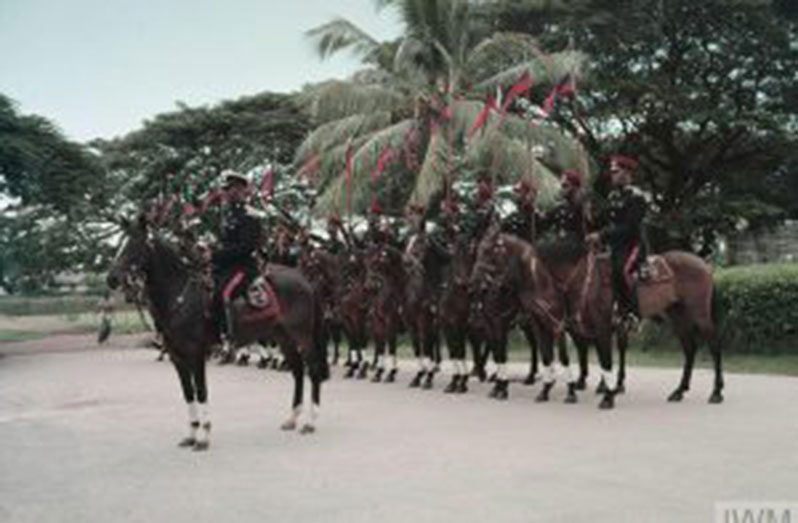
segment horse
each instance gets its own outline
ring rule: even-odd
[[[420,368],[410,383],[410,387],[420,387],[432,390],[434,377],[440,359],[439,310],[440,288],[443,282],[442,272],[450,262],[450,255],[434,245],[426,232],[422,231],[412,236],[406,247],[403,257],[405,267],[406,281],[403,315]]]
[[[533,251],[532,247],[525,241],[512,235],[502,234],[497,224],[487,231],[477,247],[477,258],[471,277],[471,291],[474,302],[472,314],[473,322],[483,330],[488,340],[488,349],[493,353],[497,366],[497,378],[490,397],[502,400],[507,398],[509,381],[506,374],[507,350],[507,335],[515,318],[527,338],[532,352],[530,372],[523,383],[530,385],[536,382],[537,362],[536,350],[540,350],[544,370],[542,391],[535,397],[538,402],[548,401],[550,392],[555,380],[552,366],[554,343],[563,339],[561,325],[551,326],[551,319],[556,312],[549,311],[549,305],[565,309],[553,280],[537,280],[530,286],[522,260],[508,252],[507,245],[516,246],[524,245]],[[572,377],[568,352],[564,343],[558,343],[559,360],[567,375],[567,390],[566,403],[576,403],[577,380]],[[580,357],[582,376],[586,375],[586,358]],[[548,304],[545,308],[537,307],[541,303]]]
[[[473,263],[473,257],[469,243],[462,238],[457,238],[451,246],[451,260],[439,306],[439,324],[445,340],[454,371],[450,382],[443,391],[447,393],[464,393],[468,391],[469,370],[466,361],[466,343],[470,343],[473,353],[474,369],[481,368],[484,375],[484,365],[481,354],[483,339],[479,332],[470,321],[471,303],[469,288],[469,280]]]
[[[183,256],[174,245],[149,227],[147,220],[142,215],[133,224],[122,222],[125,238],[109,270],[106,282],[113,290],[132,278],[139,278],[143,281],[153,317],[163,336],[165,345],[178,375],[184,399],[188,407],[189,434],[179,442],[179,446],[201,451],[209,448],[211,424],[208,408],[208,389],[206,379],[206,360],[213,344],[218,343],[218,334],[207,314],[211,299],[202,271]],[[309,420],[299,429],[302,434],[314,433],[321,400],[321,383],[330,377],[321,330],[321,312],[310,284],[295,270],[277,266],[268,266],[269,278],[276,290],[278,314],[266,317],[246,304],[234,302],[235,309],[233,330],[236,344],[247,344],[263,338],[277,340],[290,365],[294,379],[294,392],[291,415],[281,428],[285,430],[296,430],[302,409],[304,373],[306,366],[310,377],[312,401]]]
[[[613,409],[617,390],[609,385],[613,383],[612,368],[613,302],[609,261],[607,257],[596,256],[593,263],[590,257],[559,258],[559,263],[546,265],[540,255],[532,246],[521,240],[504,235],[494,235],[485,239],[479,248],[506,261],[507,276],[521,288],[523,306],[529,314],[538,318],[545,337],[556,339],[563,330],[569,308],[574,319],[574,331],[584,339],[593,341],[596,345],[602,375],[607,388],[598,407],[604,409]],[[654,257],[655,275],[651,283],[639,283],[636,289],[643,317],[669,319],[682,345],[685,357],[682,377],[678,386],[668,397],[668,401],[681,401],[689,387],[698,340],[707,341],[714,361],[715,380],[709,402],[715,404],[723,402],[722,390],[724,385],[722,373],[720,340],[717,334],[717,295],[710,267],[698,257],[683,251],[670,251]],[[545,343],[541,348],[544,365],[549,366],[552,358],[552,346]],[[564,296],[556,291],[566,274],[572,285],[566,285],[567,291]]]
[[[341,284],[340,263],[339,257],[321,248],[305,249],[300,257],[299,266],[301,271],[312,285],[316,294],[322,305],[324,321],[324,330],[327,342],[332,341],[333,345],[333,353],[332,364],[337,366],[339,358],[339,350],[343,329],[340,317],[338,300],[340,296],[339,289]]]
[[[366,348],[369,338],[368,320],[369,308],[369,295],[366,289],[366,274],[365,255],[360,250],[352,249],[344,256],[341,265],[341,278],[337,301],[339,305],[343,331],[348,343],[347,365],[348,369],[344,375],[347,379],[357,376],[365,378],[368,368],[362,353]]]
[[[381,381],[386,368],[385,359],[385,350],[387,346],[391,359],[389,363],[390,369],[385,381],[390,383],[395,381],[398,372],[397,349],[398,336],[402,326],[402,319],[401,315],[406,277],[401,252],[392,246],[384,245],[375,245],[366,256],[366,289],[371,297],[370,304],[370,320],[375,346],[376,369],[372,381],[376,383]]]

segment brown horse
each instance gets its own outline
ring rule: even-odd
[[[154,319],[163,335],[165,346],[176,369],[189,413],[189,435],[180,442],[180,446],[203,450],[208,449],[211,424],[207,409],[206,359],[212,345],[219,341],[213,327],[213,320],[207,317],[210,298],[201,269],[188,263],[175,246],[150,229],[143,216],[133,224],[122,223],[127,236],[114,261],[107,278],[109,287],[115,288],[132,278],[139,278],[143,281]],[[302,427],[301,433],[314,432],[321,396],[321,383],[330,376],[321,331],[321,312],[309,283],[295,270],[278,266],[269,266],[270,278],[277,295],[276,315],[265,317],[245,303],[235,303],[236,312],[233,328],[236,344],[243,345],[262,339],[272,339],[278,342],[291,368],[295,382],[292,415],[281,427],[285,430],[296,429],[302,406],[304,373],[306,367],[312,383],[310,420]]]
[[[343,329],[340,316],[339,291],[341,284],[341,262],[339,257],[321,248],[311,248],[307,246],[300,257],[299,266],[301,271],[311,284],[322,306],[324,321],[324,327],[325,339],[327,343],[332,342],[333,346],[333,353],[332,364],[337,365],[339,358],[339,349]]]
[[[507,260],[507,271],[522,291],[522,303],[529,314],[538,318],[544,335],[555,339],[563,330],[569,309],[574,320],[574,331],[595,343],[604,381],[608,386],[600,404],[600,408],[613,408],[616,391],[613,387],[611,343],[613,331],[613,300],[609,261],[598,256],[591,261],[590,256],[574,257],[568,264],[566,258],[560,257],[557,264],[546,264],[534,247],[520,240],[503,235],[492,235],[479,248]],[[715,380],[709,403],[722,403],[723,379],[721,365],[721,349],[716,332],[716,303],[714,285],[710,267],[698,257],[682,251],[671,251],[661,255],[655,263],[654,275],[650,283],[639,285],[637,290],[643,316],[669,319],[683,347],[685,358],[682,378],[678,386],[669,397],[669,401],[680,401],[689,387],[698,340],[708,342],[714,360]],[[551,345],[541,347],[544,364],[551,360]],[[571,281],[563,300],[558,290],[566,280]]]
[[[368,320],[369,310],[369,294],[366,288],[366,271],[365,256],[360,250],[352,249],[344,256],[341,265],[341,279],[337,298],[343,330],[348,342],[347,371],[343,378],[351,378],[358,374],[366,375],[368,366],[363,360],[363,352],[366,348],[369,338]]]
[[[467,384],[470,375],[466,361],[466,344],[470,343],[473,353],[474,369],[482,368],[484,374],[484,364],[481,356],[483,339],[478,329],[470,322],[471,302],[469,290],[469,282],[473,261],[473,255],[469,243],[462,238],[458,238],[451,247],[451,262],[449,263],[445,286],[439,304],[439,322],[447,347],[454,371],[450,382],[443,391],[447,393],[465,393],[468,389]]]
[[[384,381],[394,383],[398,371],[397,350],[398,336],[402,326],[402,319],[401,315],[406,277],[401,252],[391,246],[375,245],[368,254],[366,260],[366,289],[370,295],[370,323],[375,345],[376,370],[372,382],[381,382],[387,366],[391,367]],[[385,350],[387,346],[391,359],[386,366]]]
[[[426,232],[421,231],[410,238],[404,254],[404,261],[406,276],[403,313],[404,322],[408,329],[415,354],[419,363],[419,368],[409,387],[420,387],[432,390],[434,377],[437,371],[440,347],[439,306],[444,269],[450,262],[448,253],[444,252],[442,248],[433,244]]]

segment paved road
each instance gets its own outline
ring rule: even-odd
[[[183,432],[185,410],[180,400],[177,381],[168,363],[154,363],[154,351],[137,349],[127,340],[122,347],[89,350],[91,338],[65,337],[55,341],[0,346],[8,355],[0,360],[0,521],[144,521],[408,522],[545,522],[557,521],[712,522],[714,501],[734,499],[798,499],[798,378],[728,375],[725,405],[706,405],[712,377],[699,370],[690,397],[681,405],[666,404],[663,399],[679,377],[676,371],[631,369],[627,392],[614,412],[599,412],[594,395],[583,395],[579,405],[564,405],[560,387],[549,405],[534,404],[535,389],[513,386],[510,401],[499,404],[487,399],[485,386],[475,386],[469,395],[458,397],[407,389],[408,371],[395,386],[334,380],[327,386],[319,433],[308,438],[276,429],[287,413],[291,387],[289,375],[249,368],[211,367],[211,413],[215,424],[211,450],[203,455],[175,448]]]

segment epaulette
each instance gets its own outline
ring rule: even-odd
[[[653,198],[651,193],[643,190],[636,186],[632,185],[628,187],[630,191],[634,196],[643,198],[647,203],[652,204]]]
[[[268,214],[265,212],[252,206],[246,205],[244,208],[247,215],[259,219],[264,219],[268,218]]]

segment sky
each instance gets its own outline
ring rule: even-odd
[[[117,136],[140,127],[143,121],[161,112],[173,110],[177,101],[196,106],[264,91],[286,92],[298,89],[305,83],[337,77],[345,77],[357,69],[357,60],[345,55],[321,62],[303,32],[340,15],[348,18],[380,40],[396,37],[402,28],[391,11],[377,12],[371,0],[0,0],[0,92],[14,99],[23,114],[37,113],[55,122],[69,138],[80,141]]]

